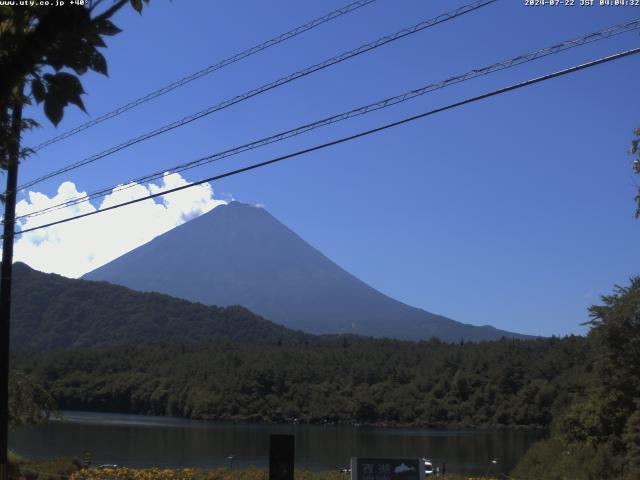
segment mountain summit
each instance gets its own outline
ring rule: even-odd
[[[241,305],[276,323],[315,334],[344,333],[415,340],[437,337],[444,341],[483,340],[524,336],[485,326],[468,325],[406,305],[379,292],[338,266],[306,242],[262,208],[233,201],[177,227],[142,246],[85,275],[83,279],[106,281],[141,291],[154,291],[209,305]]]

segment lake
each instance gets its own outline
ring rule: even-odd
[[[446,463],[447,472],[475,474],[509,472],[531,444],[544,436],[545,432],[540,430],[510,429],[443,430],[431,429],[362,427],[346,426],[284,425],[212,422],[173,418],[136,415],[65,411],[63,421],[51,421],[46,426],[21,428],[10,433],[10,448],[18,453],[32,458],[73,457],[81,458],[85,451],[92,452],[93,464],[113,464],[138,467],[206,467],[225,466],[234,468],[248,466],[268,467],[269,437],[271,433],[295,434],[296,468],[317,471],[347,468],[350,456],[377,457],[426,457],[434,461],[434,467]],[[497,464],[490,463],[497,458]]]

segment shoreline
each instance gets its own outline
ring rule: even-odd
[[[476,425],[462,424],[421,424],[383,423],[335,422],[312,422],[300,421],[276,422],[265,419],[237,418],[197,418],[168,415],[157,415],[146,413],[88,409],[84,410],[73,409],[69,410],[61,409],[62,418],[51,417],[49,421],[64,421],[64,413],[77,414],[122,415],[158,419],[181,422],[201,422],[211,424],[227,424],[231,425],[264,426],[269,425],[281,427],[288,426],[322,427],[326,426],[399,430],[403,429],[455,431],[473,430],[478,431],[503,430],[526,430],[547,431],[551,428],[539,425],[491,424]],[[77,423],[94,423],[82,420]],[[122,423],[131,426],[131,422]],[[100,425],[103,422],[94,422]],[[162,426],[171,426],[164,423]]]
[[[31,480],[178,480],[269,480],[269,473],[267,468],[252,467],[231,469],[225,467],[217,468],[178,468],[174,469],[154,467],[148,468],[136,468],[116,466],[95,466],[83,467],[78,459],[72,458],[60,458],[44,461],[37,461],[11,454],[10,459],[9,479],[29,478]],[[343,471],[323,471],[317,472],[295,469],[295,480],[349,480],[351,476]],[[480,475],[464,475],[451,472],[442,477],[451,480],[497,480],[497,477]],[[437,478],[434,474],[431,478]]]

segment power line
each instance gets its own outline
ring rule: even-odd
[[[496,2],[497,0],[479,0],[420,23],[383,37],[354,49],[311,66],[254,89],[193,114],[154,130],[124,142],[99,153],[44,175],[18,187],[18,189],[28,188],[38,183],[96,161],[106,157],[126,148],[200,119],[213,113],[219,111],[263,93],[359,55],[441,23],[448,21]]]
[[[78,215],[39,226],[26,229],[13,233],[14,236],[49,227],[112,210],[179,191],[209,182],[218,180],[263,167],[289,159],[320,150],[373,134],[442,112],[515,90],[602,64],[635,54],[640,53],[640,48],[635,48],[562,70],[512,85],[477,96],[473,97],[397,121],[332,141],[268,160],[194,182],[190,184],[159,192],[143,197],[107,207],[103,209]]]
[[[321,62],[274,81],[212,106],[152,131],[124,142],[99,153],[52,172],[20,186],[19,189],[27,188],[45,180],[104,158],[123,149],[190,123],[194,121],[265,92],[356,56],[443,22],[453,19],[497,1],[498,0],[480,0],[470,4],[466,5],[392,34],[380,38],[374,41]]]
[[[375,2],[377,0],[359,0],[311,21],[307,23],[234,55],[162,87],[135,100],[74,128],[51,138],[33,148],[37,152],[42,149],[114,117],[118,116],[125,112],[193,81],[223,68],[292,38],[323,24]]]
[[[162,177],[167,170],[174,172],[181,172],[267,145],[293,137],[321,127],[327,126],[353,117],[366,114],[398,104],[428,93],[437,90],[478,77],[526,63],[579,46],[608,38],[615,35],[632,31],[640,28],[640,18],[613,26],[548,47],[492,64],[483,68],[470,70],[464,74],[451,77],[440,82],[430,84],[414,90],[329,117],[220,152],[181,164],[169,169],[163,169],[128,182],[120,186],[119,191],[126,190],[138,184],[155,180]],[[120,185],[113,185],[85,195],[69,199],[63,202],[17,217],[16,219],[30,218],[105,196]]]

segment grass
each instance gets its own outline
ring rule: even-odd
[[[8,454],[9,466],[9,478],[12,480],[61,480],[68,479],[82,467],[77,460],[66,458],[61,458],[43,461],[37,461],[29,460],[10,451]]]
[[[77,460],[65,458],[43,461],[31,461],[10,452],[9,457],[10,466],[9,475],[10,480],[269,480],[268,469],[252,468],[230,470],[225,468],[209,469],[162,469],[158,468],[138,469],[122,467],[112,468],[83,468]],[[347,480],[351,477],[336,471],[322,472],[295,471],[295,480]],[[448,480],[498,480],[490,477],[472,477],[449,474],[444,477]]]
[[[225,469],[201,470],[190,469],[178,470],[144,469],[115,468],[113,469],[90,469],[79,471],[72,476],[70,480],[269,480],[267,469],[250,468],[232,471]],[[351,478],[339,472],[319,472],[295,471],[295,480],[343,480]],[[498,480],[485,477],[467,477],[455,475],[447,475],[444,479],[451,480]]]

